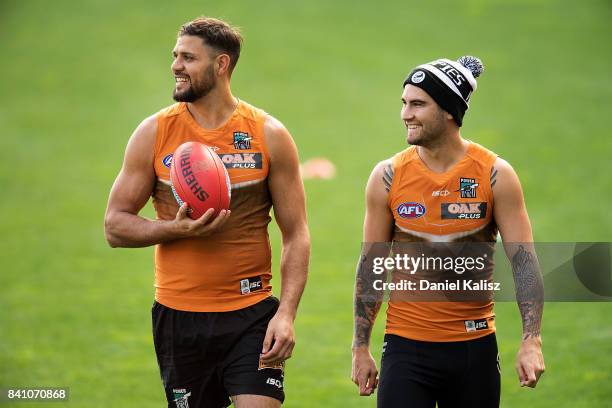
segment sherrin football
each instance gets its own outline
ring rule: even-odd
[[[171,188],[180,207],[185,201],[190,207],[189,217],[193,219],[200,218],[210,207],[215,210],[213,218],[223,209],[229,209],[231,194],[231,186],[228,172],[218,155],[206,145],[196,142],[186,142],[179,146],[174,153],[170,170]]]

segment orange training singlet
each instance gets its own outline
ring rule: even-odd
[[[208,237],[182,239],[157,245],[155,252],[155,299],[165,306],[182,311],[213,312],[232,311],[250,306],[271,295],[271,252],[267,228],[270,219],[271,198],[268,187],[269,158],[264,139],[264,123],[268,114],[240,100],[230,119],[220,128],[209,130],[199,126],[187,108],[187,103],[177,103],[159,112],[157,116],[158,128],[154,152],[154,167],[157,180],[152,200],[159,220],[174,220],[179,207],[171,191],[169,172],[173,153],[180,144],[189,141],[197,141],[209,146],[220,156],[228,171],[232,186],[230,207],[231,216],[222,228]]]
[[[388,197],[388,204],[394,218],[394,228],[393,241],[400,242],[496,242],[497,227],[493,219],[493,195],[490,184],[491,171],[497,156],[492,152],[470,141],[465,157],[446,173],[435,173],[428,168],[418,155],[416,146],[412,146],[394,156],[392,160],[394,174]],[[445,342],[469,340],[485,336],[495,331],[493,307],[493,302],[422,302],[394,301],[392,297],[388,304],[386,332],[406,338],[423,341]]]

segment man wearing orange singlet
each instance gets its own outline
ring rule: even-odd
[[[284,399],[283,383],[284,361],[291,356],[294,345],[294,319],[306,281],[310,247],[310,241],[306,218],[304,189],[300,176],[297,149],[287,129],[269,114],[233,96],[230,87],[230,79],[240,54],[242,39],[238,31],[223,21],[212,18],[198,18],[181,26],[173,52],[172,71],[175,79],[174,98],[176,103],[145,119],[136,129],[128,143],[122,168],[111,190],[105,220],[105,235],[111,247],[143,247],[155,245],[155,300],[152,311],[155,350],[169,407],[224,407],[233,402],[236,407],[279,407]],[[213,219],[213,208],[196,221],[189,218],[187,204],[179,207],[172,193],[169,172],[175,149],[185,141],[197,141],[209,146],[218,154],[228,170],[231,186],[230,211],[223,210]],[[271,295],[271,253],[267,227],[272,206],[282,236],[280,301]],[[151,195],[157,216],[155,220],[143,218],[139,213]]]
[[[436,407],[498,407],[500,399],[500,376],[492,300],[428,302],[401,300],[392,293],[389,301],[379,385],[377,368],[369,349],[371,330],[384,295],[375,281],[382,278],[373,272],[370,248],[377,243],[393,242],[393,249],[414,241],[423,247],[436,243],[495,242],[499,231],[513,269],[517,299],[523,323],[523,336],[515,365],[521,386],[535,387],[544,369],[540,332],[543,304],[543,288],[537,259],[532,242],[532,232],[518,177],[509,164],[487,149],[461,137],[460,129],[470,96],[476,88],[476,79],[484,69],[478,58],[466,56],[454,61],[443,59],[418,66],[408,76],[403,85],[401,118],[407,129],[408,148],[374,167],[366,187],[366,211],[364,225],[364,250],[357,268],[355,292],[355,329],[353,341],[353,381],[358,385],[360,395],[371,395],[378,386],[378,407],[432,408]],[[387,245],[381,252],[389,254]]]

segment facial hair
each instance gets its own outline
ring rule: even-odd
[[[203,71],[202,80],[190,82],[190,85],[188,89],[180,92],[175,89],[173,93],[173,99],[178,102],[193,102],[207,95],[215,88],[216,84],[213,65],[211,64]]]
[[[434,119],[425,125],[421,121],[421,134],[419,138],[409,144],[430,148],[440,143],[444,133],[445,133],[447,127],[445,113],[443,110],[439,109]]]

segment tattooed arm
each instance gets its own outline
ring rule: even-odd
[[[515,284],[517,301],[521,314],[523,325],[523,340],[540,337],[540,332],[543,304],[543,285],[538,262],[533,245],[509,244],[510,253],[513,253],[511,260]]]
[[[492,170],[491,177],[491,182],[494,198],[494,217],[501,233],[505,251],[512,265],[517,301],[523,324],[523,333],[520,350],[517,356],[516,368],[521,386],[535,387],[545,368],[541,347],[541,337],[540,337],[544,295],[542,279],[538,262],[533,243],[532,230],[525,205],[522,191],[518,177],[510,165],[498,157]]]
[[[364,223],[363,239],[364,243],[360,260],[357,266],[354,299],[354,333],[352,351],[353,356],[352,373],[352,379],[359,388],[360,395],[365,396],[371,395],[376,388],[378,371],[369,349],[371,331],[383,300],[383,291],[377,291],[372,287],[375,279],[385,279],[385,275],[374,275],[372,268],[373,257],[389,255],[389,247],[388,243],[391,239],[393,224],[393,218],[387,204],[388,193],[392,180],[393,172],[389,161],[383,161],[375,167],[368,181],[366,189],[366,211]]]

